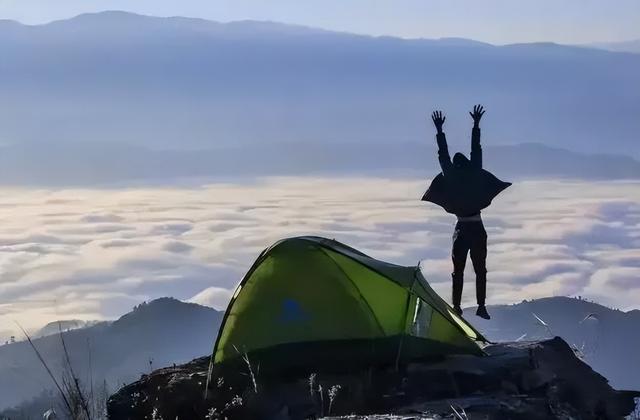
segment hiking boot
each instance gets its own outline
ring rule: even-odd
[[[491,318],[485,306],[486,305],[479,305],[476,312],[476,315],[486,320],[488,320]]]
[[[462,308],[459,306],[454,306],[453,308],[455,313],[459,316],[462,316],[463,312]]]

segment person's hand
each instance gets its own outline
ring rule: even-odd
[[[442,115],[442,111],[434,111],[432,114],[432,120],[436,128],[438,133],[442,133],[442,131],[443,125],[446,119],[446,117]]]
[[[472,118],[474,122],[474,127],[479,127],[479,124],[481,119],[485,112],[483,106],[481,105],[477,105],[473,107],[473,112],[469,112],[469,113]]]

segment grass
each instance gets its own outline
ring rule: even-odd
[[[635,400],[636,406],[633,412],[624,419],[626,420],[640,420],[640,398],[635,398]]]
[[[25,336],[30,346],[52,381],[58,394],[61,406],[66,418],[73,420],[101,420],[106,419],[106,405],[109,394],[108,387],[105,380],[97,396],[94,392],[93,377],[90,365],[90,376],[89,380],[91,383],[88,393],[74,369],[62,329],[61,323],[58,323],[59,335],[63,352],[63,370],[60,379],[57,378],[30,336],[19,323],[18,326]],[[90,346],[88,346],[88,355],[90,361],[91,359],[91,353]]]

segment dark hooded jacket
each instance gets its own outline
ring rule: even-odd
[[[481,210],[489,206],[496,195],[512,184],[500,180],[482,167],[482,149],[480,143],[480,128],[474,127],[472,133],[471,157],[470,161],[463,153],[456,153],[452,163],[448,150],[445,133],[437,133],[438,153],[439,161],[443,172],[434,178],[429,188],[425,193],[422,200],[432,202],[442,207],[448,212],[461,217],[466,217],[479,214]]]

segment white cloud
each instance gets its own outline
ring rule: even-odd
[[[14,319],[32,329],[59,318],[97,319],[117,317],[141,301],[168,295],[224,308],[232,290],[262,249],[285,236],[314,234],[334,238],[379,258],[402,264],[415,264],[422,259],[422,269],[437,291],[447,298],[450,294],[450,249],[454,218],[437,207],[418,201],[425,187],[425,180],[278,178],[253,183],[217,184],[191,188],[128,188],[108,190],[56,190],[17,188],[0,190],[0,330],[14,330]],[[556,294],[579,294],[624,309],[636,307],[640,301],[640,288],[634,287],[640,262],[640,183],[630,182],[606,183],[592,182],[529,181],[517,183],[502,194],[483,215],[489,236],[489,303],[503,303]],[[472,268],[468,263],[465,303],[473,304],[474,288]]]
[[[187,301],[190,302],[212,307],[219,310],[225,310],[228,303],[232,295],[232,290],[216,287],[210,287],[200,292]]]

